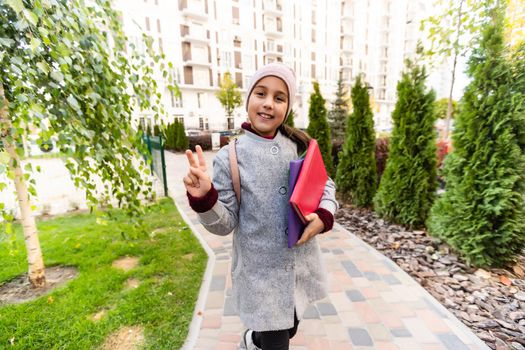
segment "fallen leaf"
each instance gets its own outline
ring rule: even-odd
[[[13,337],[9,339],[10,344],[13,345],[14,345],[15,337]]]
[[[486,279],[490,279],[491,277],[491,273],[483,269],[477,269],[474,274],[479,277]]]
[[[198,311],[197,314],[198,316],[202,316],[202,311]]]
[[[501,283],[507,286],[511,286],[512,285],[512,281],[508,278],[506,276],[500,275],[499,280]]]
[[[391,244],[391,248],[396,250],[400,248],[401,244],[400,242],[394,242]]]
[[[52,304],[54,302],[54,298],[51,296],[50,295],[47,299],[47,303],[50,304]]]
[[[518,277],[522,278],[525,277],[525,273],[523,269],[517,264],[513,267],[514,274],[515,273]]]

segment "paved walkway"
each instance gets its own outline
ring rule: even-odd
[[[307,309],[296,336],[291,341],[291,350],[382,349],[410,350],[414,349],[441,350],[490,349],[451,313],[433,298],[430,294],[394,263],[336,223],[333,230],[319,238],[328,279],[329,296]],[[196,214],[189,208],[181,180],[187,170],[185,155],[167,153],[167,169],[170,192],[183,216],[210,255],[208,266],[192,325],[185,349],[212,350],[238,349],[240,335],[244,328],[232,306],[230,273],[232,236],[222,237],[209,233],[199,224]],[[213,159],[213,152],[205,154],[208,160]],[[209,161],[210,170],[213,164]]]

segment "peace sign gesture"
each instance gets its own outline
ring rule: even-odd
[[[203,197],[211,188],[211,179],[207,172],[206,164],[203,152],[201,147],[197,144],[196,151],[198,160],[197,162],[192,151],[190,150],[186,150],[186,154],[190,167],[188,174],[182,179],[188,192],[191,196],[196,197]]]

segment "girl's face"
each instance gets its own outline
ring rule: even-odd
[[[287,86],[281,79],[273,76],[267,76],[257,82],[252,92],[248,101],[248,116],[253,129],[263,136],[274,136],[279,126],[284,122],[285,116],[287,110],[288,102]]]

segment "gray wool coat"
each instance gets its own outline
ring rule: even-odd
[[[232,292],[234,303],[245,326],[256,331],[284,330],[294,326],[294,307],[300,320],[308,305],[326,296],[326,277],[316,236],[301,246],[296,246],[291,249],[287,248],[287,212],[290,193],[288,189],[289,169],[289,162],[298,157],[296,144],[279,132],[272,141],[247,131],[237,140],[237,154],[241,183],[241,202],[239,207],[233,188],[229,162],[228,144],[217,153],[213,163],[214,170],[213,183],[219,195],[218,200],[211,210],[199,214],[200,221],[206,229],[215,234],[226,235],[233,231]],[[329,210],[333,215],[339,206],[335,198],[335,183],[329,178],[319,207]]]

